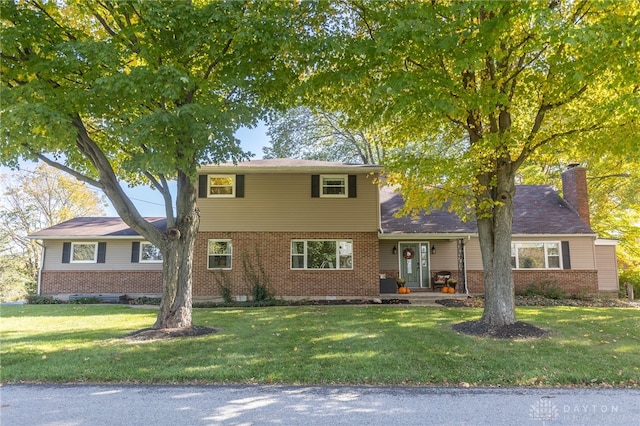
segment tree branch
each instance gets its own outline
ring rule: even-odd
[[[63,164],[53,160],[39,153],[35,154],[37,158],[45,163],[74,177],[78,180],[84,182],[97,188],[102,190],[103,188],[100,182],[93,179]]]

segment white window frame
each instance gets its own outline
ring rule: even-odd
[[[353,240],[347,239],[298,239],[294,240],[291,240],[290,249],[290,269],[295,270],[353,270],[354,257],[353,252]],[[308,264],[308,242],[336,242],[336,250],[335,255],[336,263],[335,265],[328,263],[322,267],[318,268],[310,268]],[[303,268],[293,267],[293,260],[294,256],[303,258]],[[350,250],[348,255],[341,254],[341,243],[349,244]],[[303,242],[303,253],[294,253],[294,244]],[[348,257],[348,261],[349,267],[341,267],[341,257]]]
[[[233,245],[231,239],[208,239],[207,246],[207,270],[232,270],[233,250]],[[228,257],[227,267],[210,267],[210,258],[213,256],[223,257]],[[222,254],[214,253],[210,253],[210,244],[213,243],[226,243],[227,247],[228,253]]]
[[[562,245],[560,241],[516,241],[511,243],[511,248],[512,254],[511,258],[515,258],[515,265],[512,265],[512,269],[517,270],[559,270],[563,269]],[[519,267],[520,263],[519,254],[519,248],[525,245],[529,245],[531,244],[542,245],[544,252],[544,268],[525,268]],[[558,257],[558,267],[549,267],[549,257]],[[557,247],[558,253],[557,255],[548,254],[553,246]]]
[[[71,242],[70,255],[70,263],[97,263],[98,249],[98,242]],[[75,248],[81,245],[93,245],[94,249],[93,255],[93,259],[80,260],[76,260],[74,257]]]
[[[208,174],[207,177],[207,198],[234,198],[236,195],[236,175],[232,174]],[[210,189],[215,186],[211,183],[212,179],[231,179],[231,194],[212,194]],[[214,185],[218,187],[222,188],[230,185]]]
[[[320,197],[325,198],[348,198],[348,175],[336,174],[331,175],[320,175]],[[325,193],[325,188],[339,188],[343,188],[343,193],[337,194],[329,194]],[[341,179],[344,185],[338,186],[328,186],[325,182],[329,180],[335,180],[337,179]]]
[[[163,262],[162,255],[158,250],[158,252],[160,256],[160,259],[143,259],[144,248],[142,248],[146,245],[149,245],[154,247],[157,248],[151,243],[147,241],[142,241],[141,243],[140,241],[139,254],[139,263],[161,263]]]

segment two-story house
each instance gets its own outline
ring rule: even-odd
[[[414,291],[432,291],[436,285],[433,275],[444,270],[458,281],[457,292],[479,293],[483,291],[480,252],[475,222],[462,222],[452,213],[438,209],[412,217],[396,217],[395,213],[403,206],[403,198],[391,188],[379,185],[380,166],[283,159],[203,166],[199,171],[198,188],[201,223],[194,253],[193,300],[220,298],[222,284],[231,289],[233,296],[251,295],[251,281],[257,276],[277,298],[373,298],[396,289],[387,282],[401,276]],[[515,288],[523,288],[534,282],[554,282],[571,294],[618,292],[615,242],[597,239],[589,225],[585,168],[573,167],[563,175],[565,200],[547,185],[519,185],[515,198],[512,255]],[[117,218],[75,218],[31,235],[42,242],[44,251],[39,283],[39,294],[65,297],[71,294],[98,294],[157,295],[161,293],[161,258],[157,250]],[[151,218],[159,229],[165,228],[164,218]]]

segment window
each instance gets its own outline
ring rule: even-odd
[[[351,240],[293,240],[291,246],[291,269],[353,269],[353,244]]]
[[[208,240],[208,269],[231,269],[232,265],[232,245],[230,240]]]
[[[158,248],[152,244],[148,242],[142,242],[140,245],[140,253],[139,262],[156,263],[164,261],[162,255]]]
[[[511,260],[512,268],[519,269],[562,269],[561,260],[560,242],[513,242],[511,250]]]
[[[235,197],[235,175],[208,175],[208,197]]]
[[[347,175],[321,175],[320,179],[321,183],[321,188],[320,197],[347,197]]]
[[[73,242],[71,245],[71,256],[70,263],[97,263],[98,243],[93,242],[89,243],[80,243]]]

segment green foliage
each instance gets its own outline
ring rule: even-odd
[[[130,300],[129,303],[131,305],[160,305],[161,299],[157,297],[151,297],[143,296]]]
[[[566,299],[568,295],[566,291],[561,288],[556,281],[552,280],[542,280],[544,281],[530,283],[523,291],[519,292],[519,295],[526,296],[542,296],[551,299]]]
[[[32,275],[30,269],[22,256],[18,255],[6,255],[0,255],[0,302],[7,302],[24,300],[28,294],[35,292],[36,285],[36,281]]]
[[[626,298],[626,289],[625,284],[632,284],[634,289],[634,298],[640,299],[640,267],[635,269],[630,269],[622,270],[619,275],[620,290]]]
[[[82,298],[78,298],[70,299],[68,303],[71,304],[101,304],[102,302],[100,298],[94,297],[80,297]]]
[[[59,299],[57,299],[50,297],[35,295],[28,295],[27,300],[28,304],[39,305],[61,304],[65,304],[65,302]]]
[[[242,260],[243,275],[249,287],[251,295],[252,301],[256,303],[267,301],[273,298],[268,285],[269,280],[268,276],[265,272],[260,255],[257,248],[256,248],[253,259],[250,259],[247,253],[243,253]]]
[[[220,293],[225,304],[232,304],[234,300],[233,299],[233,293],[232,286],[227,275],[224,270],[214,270],[214,281]]]

